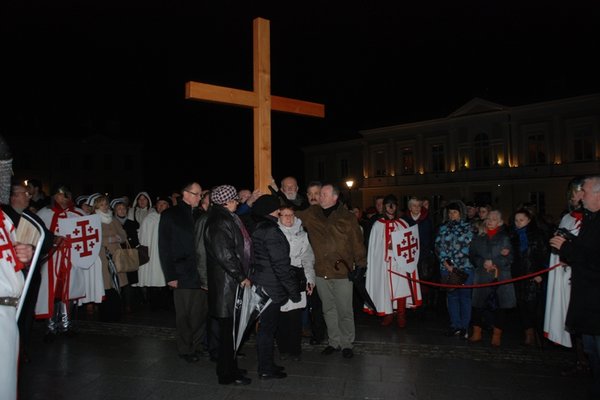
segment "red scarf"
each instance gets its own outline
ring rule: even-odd
[[[501,227],[497,227],[494,229],[488,229],[487,231],[487,235],[489,239],[493,238],[498,232],[500,228]]]
[[[56,204],[52,207],[53,215],[51,222],[50,228],[50,232],[57,234],[56,229],[58,225],[58,218],[68,218],[67,212],[69,211],[80,216],[84,215],[76,210],[72,202],[67,206],[64,210],[60,205]]]

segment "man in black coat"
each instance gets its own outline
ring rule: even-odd
[[[197,362],[203,351],[203,344],[206,331],[207,307],[207,296],[206,291],[201,289],[201,285],[196,256],[196,250],[194,236],[195,220],[199,217],[198,207],[200,200],[201,187],[198,183],[194,182],[185,186],[182,191],[182,200],[175,207],[169,208],[162,213],[159,224],[158,239],[159,257],[168,286],[174,289],[174,301],[176,316],[177,346],[179,355],[188,362]]]
[[[252,237],[254,259],[252,280],[255,285],[262,287],[272,300],[271,304],[261,312],[259,327],[257,334],[258,372],[259,379],[284,378],[288,375],[279,369],[274,362],[274,338],[281,306],[289,300],[298,303],[301,299],[299,283],[294,276],[289,255],[290,251],[289,242],[278,226],[279,201],[276,197],[269,195],[263,195],[257,199],[252,208],[252,212],[258,219]]]
[[[600,254],[600,247],[597,240],[600,236],[600,175],[586,178],[582,187],[583,195],[582,202],[585,209],[581,227],[578,236],[568,239],[559,235],[554,236],[550,241],[551,246],[559,249],[560,259],[570,265],[572,269],[570,301],[565,324],[570,332],[582,335],[584,350],[588,356],[593,374],[593,380],[591,398],[600,399]]]
[[[216,370],[219,384],[248,385],[252,379],[243,376],[243,371],[238,368],[234,352],[233,335],[233,318],[237,286],[246,287],[251,285],[248,275],[251,259],[251,239],[239,217],[235,213],[238,202],[237,190],[231,185],[222,185],[215,188],[211,193],[211,200],[213,204],[209,209],[205,227],[204,239],[208,284],[209,312],[211,317],[218,321],[218,354]]]

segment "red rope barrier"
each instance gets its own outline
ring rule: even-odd
[[[466,285],[454,285],[409,278],[411,277],[394,271],[389,271],[392,273],[414,282],[431,286],[446,288],[478,288],[502,285],[505,284],[527,279],[546,273],[564,264],[559,263],[548,268],[518,277],[505,280],[486,283]]]

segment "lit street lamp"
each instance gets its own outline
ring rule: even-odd
[[[345,183],[348,188],[348,197],[347,206],[350,210],[351,206],[351,201],[352,191],[351,191],[354,184],[354,181],[350,179],[347,179]]]

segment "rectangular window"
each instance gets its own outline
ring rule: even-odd
[[[535,134],[528,136],[527,142],[528,158],[529,165],[542,164],[546,163],[545,140],[544,134]]]
[[[480,133],[474,138],[473,147],[474,155],[472,160],[473,168],[486,168],[490,167],[490,144],[489,137],[487,133]]]
[[[414,167],[415,163],[414,156],[414,152],[412,147],[406,147],[401,149],[401,174],[414,174]]]
[[[471,153],[470,148],[469,148],[465,146],[461,146],[458,151],[459,152],[458,161],[459,165],[458,166],[460,170],[470,169],[471,165]]]
[[[594,159],[594,150],[595,146],[592,132],[588,128],[590,127],[581,127],[573,131],[573,147],[574,151],[573,153],[574,161],[588,161]]]
[[[386,176],[386,153],[382,150],[380,150],[375,152],[375,157],[374,161],[375,165],[375,176]]]
[[[445,172],[445,161],[444,146],[441,144],[434,144],[431,148],[431,152],[432,162],[431,166],[432,168],[432,172]]]

